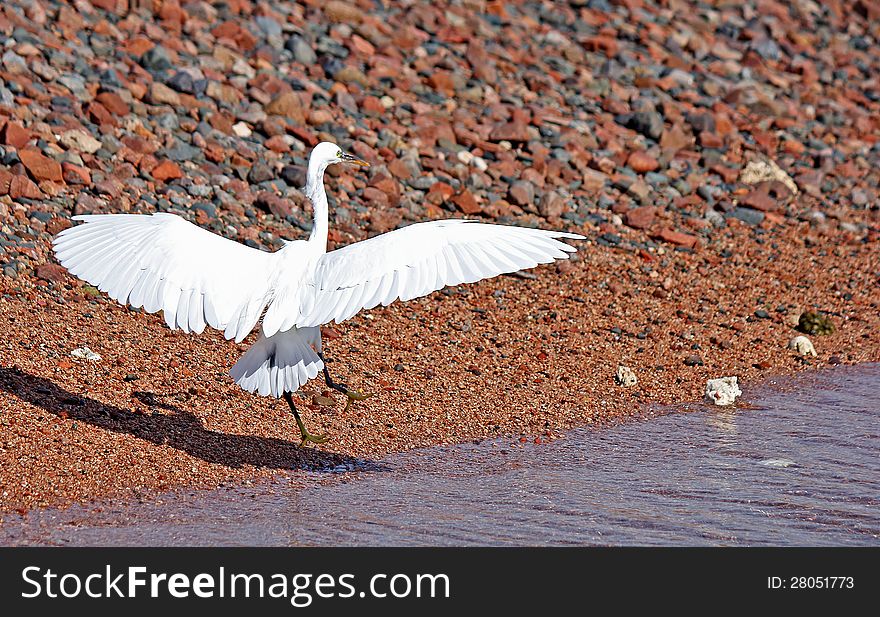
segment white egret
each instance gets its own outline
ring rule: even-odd
[[[322,370],[328,386],[349,396],[349,403],[366,397],[332,380],[323,360],[320,325],[349,319],[361,310],[420,297],[445,287],[510,273],[568,257],[575,249],[558,239],[583,239],[576,234],[455,219],[416,223],[327,253],[328,205],[322,177],[328,165],[346,162],[365,167],[369,164],[326,141],[316,146],[310,155],[305,190],[315,213],[310,239],[288,242],[274,254],[258,250],[219,236],[171,213],[86,215],[73,217],[85,223],[62,231],[54,241],[55,256],[71,273],[93,285],[117,301],[152,313],[162,310],[167,326],[201,334],[207,325],[224,332],[226,338],[241,342],[262,319],[260,336],[229,372],[243,389],[266,396],[284,397],[297,421],[303,441],[324,442],[328,437],[308,433],[290,395]]]

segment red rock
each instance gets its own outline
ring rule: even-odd
[[[794,180],[798,187],[806,193],[815,197],[821,197],[821,185],[824,180],[824,173],[820,170],[810,170],[797,175]]]
[[[67,270],[59,264],[53,263],[48,264],[43,264],[36,266],[35,271],[37,278],[50,282],[58,282],[64,280],[67,275]]]
[[[455,86],[452,74],[450,71],[440,70],[435,70],[428,79],[429,84],[436,90],[450,96],[455,93]]]
[[[9,182],[8,189],[8,195],[14,199],[22,198],[35,199],[43,199],[44,195],[37,185],[26,176],[22,175],[13,175]]]
[[[663,151],[669,153],[674,153],[680,150],[688,148],[692,146],[694,142],[693,137],[687,133],[680,124],[676,124],[669,128],[664,130],[661,137],[660,144]]]
[[[570,260],[566,259],[556,261],[556,269],[559,274],[568,274],[573,271],[575,267]]]
[[[174,22],[181,24],[185,23],[188,17],[187,13],[181,8],[178,0],[163,0],[158,14],[163,21]]]
[[[130,111],[128,104],[116,93],[107,91],[109,92],[102,92],[96,96],[96,101],[97,101],[113,114],[117,116],[126,116]]]
[[[388,195],[382,191],[374,187],[368,187],[364,189],[363,194],[364,200],[372,205],[380,207],[387,208],[390,206],[390,201]]]
[[[137,136],[126,136],[121,139],[122,143],[135,152],[143,154],[154,154],[159,148],[156,143]]]
[[[722,138],[713,132],[707,131],[702,131],[699,136],[700,145],[705,148],[721,149],[724,145],[724,142]]]
[[[769,195],[766,188],[757,188],[741,198],[740,203],[745,206],[764,212],[768,212],[777,209],[778,205],[777,201]]]
[[[365,96],[360,104],[361,111],[366,114],[370,115],[379,116],[385,113],[385,109],[380,100],[380,99],[374,96]]]
[[[302,101],[297,93],[291,91],[282,94],[272,99],[269,104],[264,107],[267,114],[282,116],[289,118],[300,124],[305,124],[305,114]]]
[[[489,136],[489,140],[496,141],[527,142],[531,139],[528,129],[527,123],[521,119],[516,118],[510,122],[500,124],[495,126]]]
[[[112,198],[116,198],[121,195],[123,188],[122,182],[117,179],[112,177],[108,177],[95,185],[96,192],[101,195],[106,195]]]
[[[94,101],[89,104],[87,112],[90,120],[96,124],[101,125],[108,125],[115,126],[117,123],[112,113],[105,107],[97,101]]]
[[[720,164],[713,165],[710,169],[717,174],[727,183],[732,183],[736,181],[740,173],[740,169],[719,163]]]
[[[432,204],[439,205],[450,199],[455,193],[454,188],[449,184],[442,182],[435,182],[430,188],[426,197],[427,201]]]
[[[225,160],[226,156],[226,150],[219,144],[215,142],[207,144],[203,150],[207,159],[215,163],[219,163]]]
[[[87,185],[91,184],[91,177],[90,172],[87,168],[75,165],[69,162],[65,162],[61,164],[64,181],[67,183],[73,185]]]
[[[228,135],[233,135],[233,130],[234,118],[231,116],[224,113],[213,113],[208,118],[208,123],[214,128]]]
[[[451,200],[465,215],[472,215],[480,213],[483,210],[469,190],[465,190],[460,193],[452,197]]]
[[[384,173],[378,173],[369,181],[369,186],[377,189],[381,191],[387,196],[390,206],[397,207],[400,201],[400,190],[398,182],[388,175]]]
[[[157,180],[165,182],[175,179],[182,178],[183,174],[179,166],[174,162],[169,160],[165,160],[152,169],[151,175]]]
[[[354,33],[348,41],[348,47],[357,54],[364,56],[371,56],[375,54],[375,48],[369,41]]]
[[[538,210],[540,215],[549,220],[554,220],[558,219],[565,213],[567,205],[567,201],[565,197],[556,191],[546,191],[543,195],[538,206]]]
[[[46,231],[53,236],[72,226],[71,220],[67,218],[53,217],[46,224]]]
[[[354,26],[364,20],[364,14],[353,3],[345,2],[341,0],[331,0],[324,5],[323,10],[324,14],[330,21],[347,24]]]
[[[128,10],[128,0],[90,0],[91,4],[96,7],[112,13],[122,14]]]
[[[657,208],[653,206],[643,206],[629,209],[625,214],[625,220],[627,225],[636,229],[647,229],[654,222],[657,212]]]
[[[735,128],[732,122],[728,116],[724,114],[718,114],[715,119],[716,125],[715,130],[717,134],[723,137],[730,135],[734,132]]]
[[[149,174],[159,163],[155,156],[151,155],[143,155],[138,164],[138,169],[141,173],[145,173]]]
[[[645,152],[637,150],[631,153],[627,160],[627,165],[632,169],[638,173],[644,173],[656,170],[660,166],[656,159]]]
[[[331,340],[336,340],[342,337],[344,335],[337,328],[326,326],[322,326],[321,329],[322,336],[326,339]]]
[[[476,78],[491,84],[497,82],[497,72],[495,64],[485,49],[482,43],[478,38],[470,39],[466,54],[466,58],[472,67],[474,75]]]
[[[872,22],[876,22],[880,17],[880,3],[875,0],[857,0],[854,6],[855,11]]]
[[[154,47],[155,47],[155,43],[144,37],[140,36],[131,39],[125,43],[125,47],[126,51],[136,57],[139,57]]]
[[[530,182],[539,188],[543,188],[546,184],[545,179],[545,175],[533,167],[522,170],[521,178]]]
[[[318,126],[329,123],[333,121],[333,115],[328,109],[312,109],[307,118],[309,125]]]
[[[245,51],[249,51],[255,47],[257,39],[247,30],[234,21],[227,21],[215,27],[211,32],[213,36],[219,39],[226,39],[235,42],[239,48]]]
[[[370,211],[370,222],[368,227],[369,231],[377,233],[384,233],[393,230],[402,222],[403,218],[399,208],[377,208]]]
[[[684,247],[692,248],[698,243],[698,237],[693,235],[673,230],[668,228],[663,228],[657,235],[657,237],[664,241]]]
[[[263,191],[257,195],[254,203],[258,206],[268,211],[280,219],[283,220],[294,212],[294,204],[291,200],[283,198],[273,193],[267,191]]]
[[[278,152],[282,153],[290,151],[290,147],[281,135],[276,135],[275,137],[271,137],[262,143],[273,152]]]
[[[32,177],[37,181],[42,181],[63,182],[63,177],[61,165],[57,161],[45,156],[36,149],[21,149],[18,154],[21,161]]]
[[[529,206],[533,204],[535,197],[535,190],[533,185],[527,181],[515,181],[510,187],[508,192],[511,202],[522,207]]]
[[[377,151],[362,141],[355,141],[351,147],[351,152],[372,165],[376,165],[379,160],[379,157]]]
[[[14,176],[12,173],[5,169],[0,168],[0,197],[9,193],[9,189],[10,183]]]
[[[406,180],[412,178],[412,172],[402,159],[395,159],[388,164],[388,170],[397,178],[401,180]]]
[[[597,194],[603,189],[608,178],[608,176],[600,171],[588,168],[583,171],[583,189],[592,194]]]
[[[618,50],[618,42],[612,37],[602,35],[587,38],[580,42],[587,51],[598,52],[602,52],[608,57],[612,57],[616,55]]]
[[[10,121],[5,124],[0,132],[0,143],[13,146],[17,149],[21,149],[25,147],[31,138],[31,132],[15,122]]]

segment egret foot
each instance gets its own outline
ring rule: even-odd
[[[355,402],[364,400],[373,396],[373,393],[362,393],[355,390],[351,389],[345,384],[337,383],[332,379],[327,368],[325,359],[322,354],[318,354],[324,364],[323,372],[327,386],[347,396],[347,402],[343,412],[346,412],[352,405]]]
[[[300,445],[310,442],[318,444],[326,443],[329,439],[329,436],[325,435],[314,435],[308,432],[293,402],[292,395],[288,392],[284,392],[283,397],[287,402],[294,416],[301,433],[302,440]]]

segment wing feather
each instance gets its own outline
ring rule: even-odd
[[[53,243],[57,258],[71,273],[88,282],[118,301],[153,312],[162,310],[169,327],[200,333],[208,325],[224,331],[227,337],[241,341],[251,330],[271,298],[273,279],[278,262],[274,254],[253,249],[214,234],[170,213],[159,213],[151,215],[89,215],[73,217],[85,223],[62,231]]]
[[[297,312],[295,325],[302,328],[315,326],[332,321],[341,322],[365,308],[389,304],[397,299],[407,300],[422,296],[447,286],[476,281],[566,258],[576,249],[561,240],[584,238],[576,234],[518,227],[486,224],[462,220],[444,220],[411,225],[325,254],[319,259],[312,281],[308,281],[296,307],[283,307]]]

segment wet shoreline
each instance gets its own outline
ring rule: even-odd
[[[880,408],[874,392],[880,384],[880,365],[870,364],[773,379],[746,389],[741,404],[732,410],[692,404],[660,409],[654,417],[600,429],[572,429],[556,442],[540,445],[500,439],[392,454],[376,462],[344,466],[207,491],[180,491],[144,498],[141,503],[102,503],[9,516],[0,527],[0,544],[295,545],[434,545],[527,544],[531,545],[638,544],[738,545],[745,544],[880,544],[880,456],[880,433],[876,429]]]

